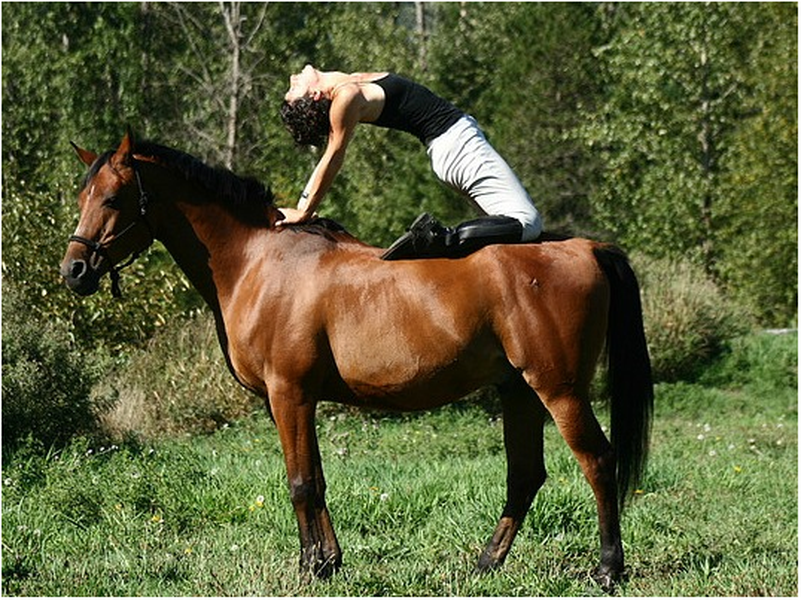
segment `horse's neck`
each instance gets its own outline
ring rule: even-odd
[[[161,228],[159,238],[194,286],[213,310],[217,312],[236,284],[248,262],[246,247],[253,242],[253,238],[270,235],[266,228],[245,225],[224,208],[213,203],[198,204],[178,201],[166,208],[167,219]]]

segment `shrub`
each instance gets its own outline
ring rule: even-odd
[[[2,331],[2,444],[4,451],[11,449],[24,439],[29,438],[45,448],[64,442],[74,434],[96,432],[97,424],[90,396],[90,390],[104,369],[104,361],[86,355],[74,347],[65,325],[57,322],[41,322],[31,317],[30,312],[12,285],[4,280],[2,299],[3,326]]]
[[[640,279],[645,328],[655,381],[674,381],[692,378],[722,350],[726,342],[749,330],[751,323],[745,312],[724,297],[717,286],[697,267],[687,261],[649,258],[642,256],[633,256],[633,263]]]
[[[226,366],[217,338],[213,319],[207,312],[191,318],[178,320],[154,336],[145,348],[133,354],[124,367],[115,373],[95,389],[95,396],[115,396],[115,401],[100,417],[105,432],[116,439],[131,435],[151,438],[182,433],[198,433],[209,432],[249,413],[262,404],[263,400],[247,392],[234,380]]]
[[[771,394],[774,390],[789,389],[798,389],[798,331],[788,331],[779,334],[767,332],[734,339],[727,345],[727,352],[707,370],[699,380],[703,383],[720,387],[749,388]]]

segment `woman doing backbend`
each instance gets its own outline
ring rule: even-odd
[[[301,72],[290,77],[290,86],[281,109],[281,118],[297,143],[304,145],[326,146],[324,152],[305,187],[296,209],[281,209],[285,217],[278,225],[304,222],[312,217],[343,164],[347,147],[359,122],[405,131],[414,135],[426,146],[434,172],[441,180],[469,197],[485,215],[452,228],[444,227],[428,214],[419,216],[406,233],[393,244],[382,257],[387,260],[441,256],[454,257],[463,256],[482,246],[495,243],[529,242],[538,239],[542,230],[541,217],[528,194],[509,166],[488,142],[474,119],[421,85],[392,73],[382,72],[360,73],[322,72],[308,64]]]

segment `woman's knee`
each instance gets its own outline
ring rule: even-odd
[[[523,227],[522,242],[530,242],[536,240],[541,235],[543,228],[542,219],[538,211],[534,208],[533,212],[528,213],[519,219]]]

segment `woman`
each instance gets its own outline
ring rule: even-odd
[[[389,260],[438,256],[463,256],[486,244],[536,241],[542,230],[541,218],[531,199],[509,166],[491,146],[473,118],[422,86],[392,73],[382,72],[358,73],[322,72],[307,64],[301,72],[290,77],[290,86],[281,109],[282,118],[297,144],[321,146],[327,142],[324,152],[304,189],[296,209],[282,209],[285,217],[279,224],[299,223],[311,218],[343,164],[346,150],[358,123],[365,123],[405,131],[414,135],[425,145],[435,174],[444,182],[468,196],[486,216],[462,224],[454,228],[443,227],[428,214],[421,215],[404,235],[394,243],[382,258]]]

